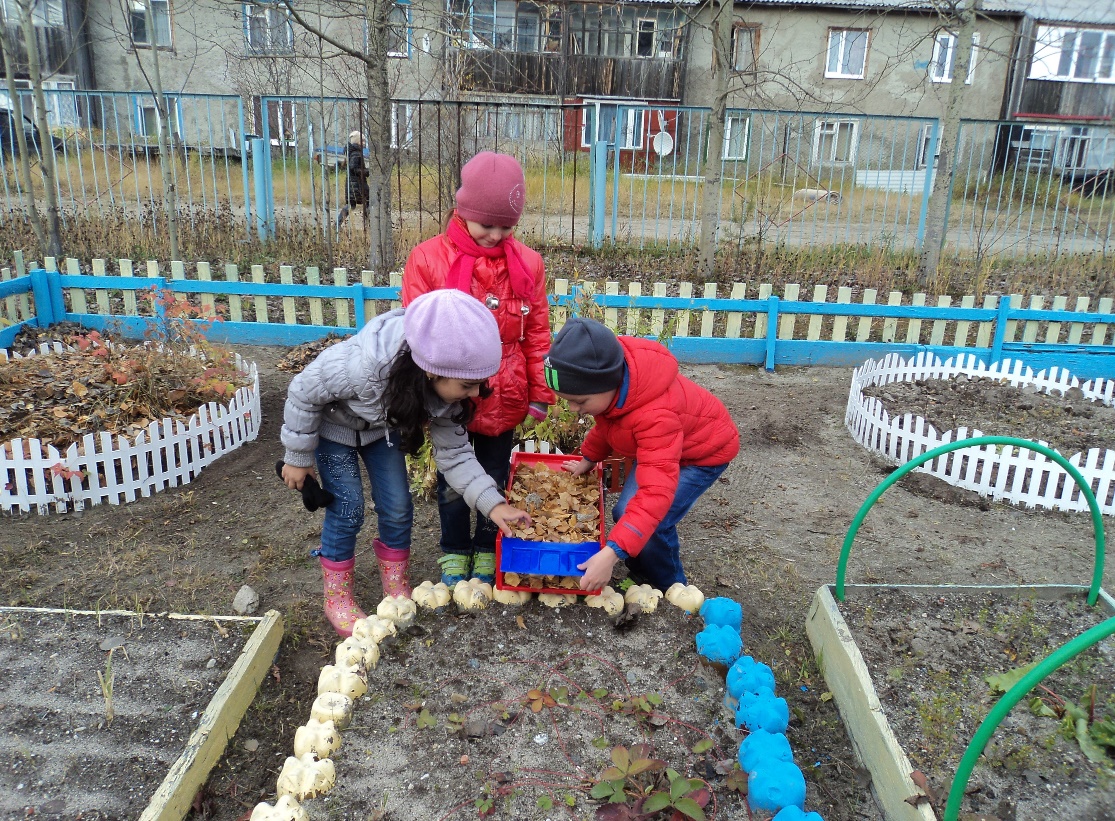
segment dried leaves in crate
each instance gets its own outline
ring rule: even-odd
[[[564,471],[554,471],[544,464],[524,464],[517,467],[508,502],[529,512],[533,523],[529,528],[515,528],[515,536],[534,541],[580,543],[599,540],[600,533],[599,486],[595,475],[575,476]]]

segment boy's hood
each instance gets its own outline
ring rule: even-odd
[[[644,405],[663,394],[678,377],[679,367],[676,358],[660,343],[645,339],[621,336],[617,338],[624,350],[628,376],[628,392],[622,408],[613,407],[607,415],[620,416]]]

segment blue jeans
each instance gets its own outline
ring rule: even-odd
[[[476,512],[476,525],[473,533],[472,511],[463,498],[447,484],[442,473],[437,473],[437,490],[441,528],[441,538],[440,545],[443,552],[469,555],[475,552],[494,552],[498,528],[486,517]],[[494,480],[501,492],[505,492],[509,476],[514,431],[510,430],[493,437],[474,433],[469,434],[477,460],[486,473]]]
[[[356,540],[364,522],[365,503],[360,466],[362,460],[369,476],[380,538],[388,547],[406,549],[410,547],[413,507],[405,459],[396,434],[392,431],[390,447],[387,439],[380,439],[366,446],[353,447],[321,439],[315,452],[317,466],[323,488],[334,494],[334,500],[326,509],[322,531],[320,556],[333,561],[346,561],[354,556]]]
[[[676,526],[701,495],[726,470],[727,464],[711,466],[687,466],[680,469],[678,484],[673,503],[665,516],[638,555],[627,559],[626,564],[631,575],[659,590],[665,592],[673,583],[687,583],[680,556],[680,544]],[[638,469],[636,465],[626,480],[612,511],[613,522],[618,522],[638,487],[637,483]]]

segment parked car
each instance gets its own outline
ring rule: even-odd
[[[0,107],[0,154],[17,156],[19,148],[15,113],[9,108]],[[30,118],[23,116],[22,126],[28,148],[41,157],[41,147],[44,143],[40,136],[38,129]],[[52,149],[56,152],[62,148],[62,140],[50,134],[49,138]]]

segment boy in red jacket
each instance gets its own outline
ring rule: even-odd
[[[609,583],[614,565],[623,558],[634,581],[665,591],[676,582],[687,583],[681,561],[677,525],[701,494],[722,474],[739,449],[739,434],[724,404],[711,393],[680,374],[677,359],[658,342],[632,337],[617,337],[604,324],[575,316],[558,333],[545,360],[546,383],[577,413],[594,416],[595,424],[581,444],[581,460],[569,460],[562,467],[577,476],[588,472],[597,463],[613,454],[636,460],[611,514],[615,525],[608,534],[607,545],[578,568],[584,571],[580,589],[595,589]]]

